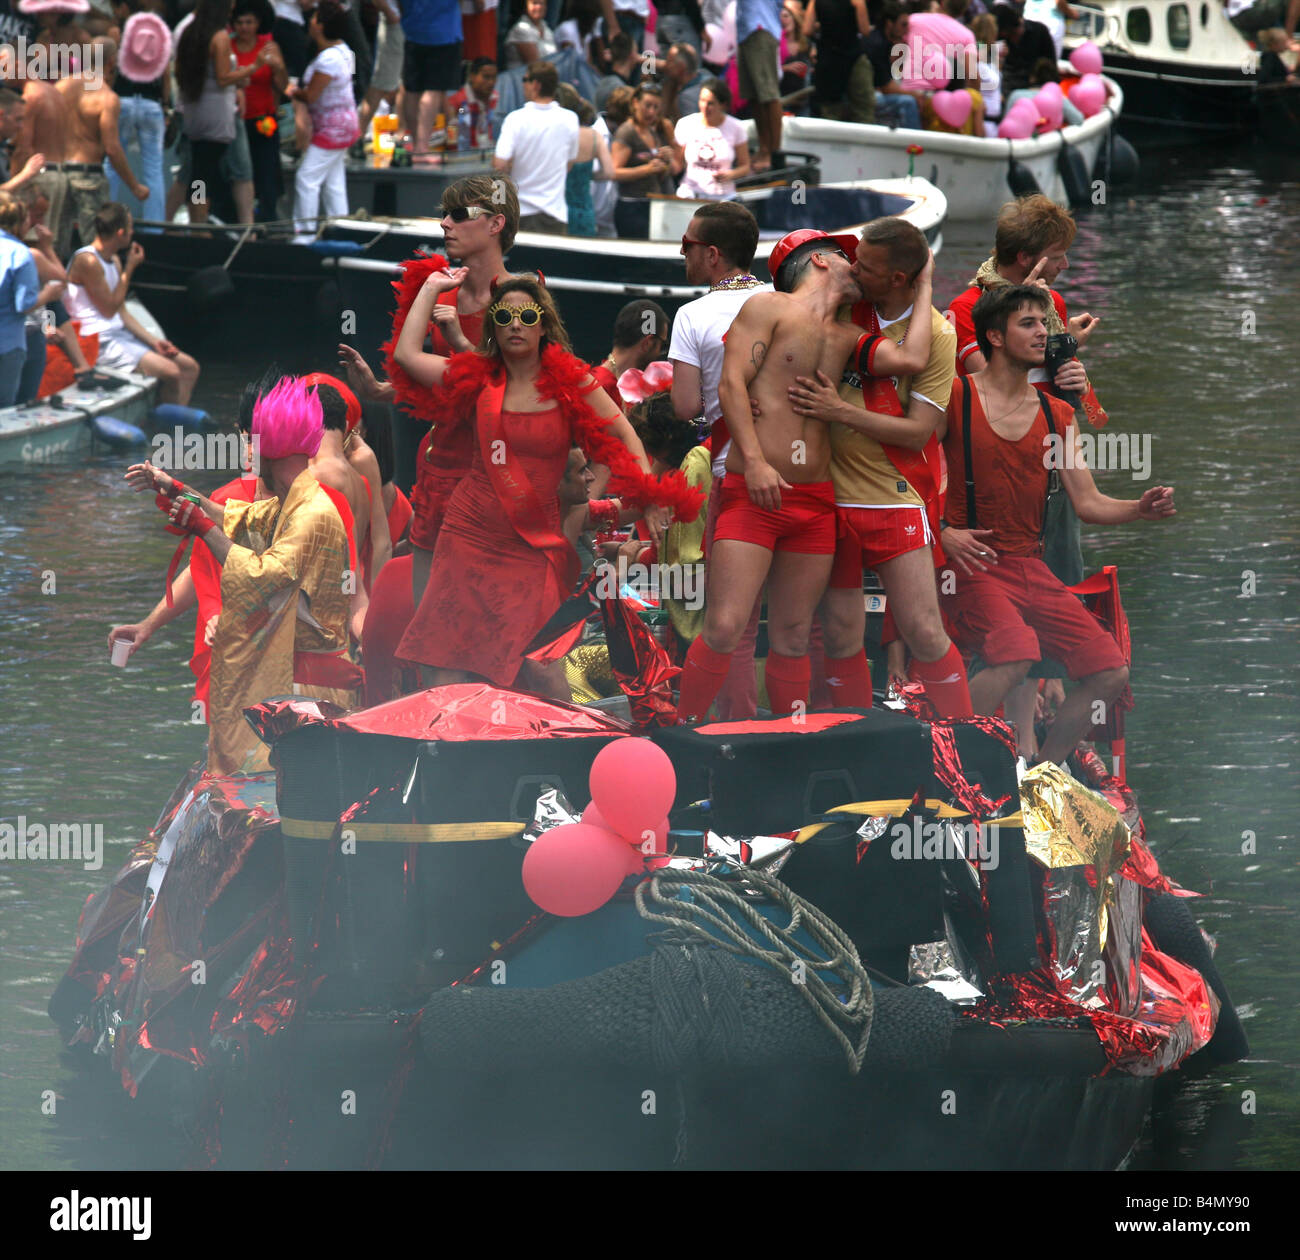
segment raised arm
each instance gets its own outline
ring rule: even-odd
[[[418,384],[429,387],[441,384],[449,359],[443,356],[425,352],[423,346],[429,323],[434,313],[438,297],[444,292],[459,285],[468,273],[464,267],[452,271],[433,272],[426,280],[411,305],[393,353],[394,361]]]
[[[125,302],[133,274],[144,258],[144,251],[138,243],[132,243],[116,286],[110,290],[101,263],[88,253],[78,253],[72,261],[68,274],[68,280],[85,288],[88,297],[101,315],[110,318],[121,310]]]
[[[932,281],[934,258],[931,253],[917,280],[912,316],[904,341],[900,344],[887,337],[882,338],[875,348],[872,365],[872,374],[878,376],[913,376],[923,371],[930,361],[932,330],[929,314],[932,300]]]

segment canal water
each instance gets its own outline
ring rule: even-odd
[[[1178,1073],[1163,1084],[1135,1168],[1284,1169],[1300,1163],[1300,1105],[1296,1069],[1300,1027],[1300,905],[1297,629],[1300,618],[1300,455],[1292,432],[1300,325],[1300,164],[1250,147],[1146,160],[1141,184],[1084,213],[1061,287],[1073,312],[1088,310],[1103,320],[1085,357],[1115,431],[1150,441],[1152,481],[1138,482],[1123,470],[1098,476],[1104,490],[1125,498],[1159,482],[1177,488],[1177,519],[1089,532],[1088,560],[1118,565],[1135,644],[1128,776],[1140,794],[1151,843],[1169,876],[1204,895],[1192,907],[1219,943],[1218,962],[1252,1041],[1251,1060],[1203,1074]],[[108,628],[141,619],[161,594],[172,545],[150,501],[126,491],[121,458],[95,457],[55,467],[0,471],[0,819],[101,824],[105,842],[102,871],[71,863],[0,862],[0,1168],[168,1167],[176,1157],[123,1103],[89,1089],[64,1058],[44,1006],[68,959],[80,906],[148,829],[179,776],[201,754],[202,728],[192,724],[187,660],[192,621],[165,628],[122,670],[109,666]],[[168,333],[204,364],[196,402],[229,420],[242,384],[275,356],[287,370],[330,369],[330,341],[287,308],[248,326],[241,314]],[[958,293],[988,251],[989,229],[949,228],[935,278],[939,300]],[[578,345],[591,358],[608,347]]]

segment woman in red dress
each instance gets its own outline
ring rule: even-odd
[[[523,654],[527,645],[572,590],[577,573],[576,553],[561,532],[557,492],[572,446],[581,446],[594,461],[609,465],[626,489],[623,501],[669,505],[688,518],[700,499],[681,481],[651,478],[645,453],[630,424],[593,378],[587,365],[571,355],[567,336],[549,294],[531,277],[514,277],[496,286],[477,349],[448,358],[424,352],[420,341],[431,317],[439,319],[451,345],[466,345],[451,308],[436,306],[438,294],[461,275],[443,272],[430,277],[411,306],[393,356],[406,380],[394,387],[435,389],[438,425],[474,424],[476,440],[471,470],[451,495],[435,550],[428,587],[399,647],[398,656],[421,664],[431,686],[482,678],[500,686],[519,685],[550,693],[556,685]],[[654,538],[660,538],[670,516],[662,507],[648,506],[644,515]]]

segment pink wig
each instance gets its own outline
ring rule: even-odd
[[[260,459],[275,460],[295,455],[316,456],[322,440],[322,407],[315,391],[300,378],[290,377],[279,381],[269,392],[258,399],[254,406],[251,430],[253,437],[257,442]]]

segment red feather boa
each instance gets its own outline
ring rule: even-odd
[[[549,345],[543,350],[536,388],[540,397],[554,401],[574,426],[579,444],[592,462],[609,466],[625,506],[641,508],[652,505],[670,508],[676,521],[695,521],[706,499],[700,490],[690,486],[681,470],[672,470],[657,478],[642,471],[624,444],[609,431],[609,422],[598,415],[586,400],[591,374],[589,366],[557,345]],[[408,260],[399,279],[392,283],[397,296],[392,335],[382,348],[386,367],[399,404],[416,417],[432,423],[465,423],[473,418],[477,396],[490,381],[501,381],[501,363],[471,351],[453,356],[441,386],[432,390],[419,385],[396,363],[393,352],[410,307],[429,275],[447,266],[443,256]]]
[[[399,279],[391,281],[397,300],[390,338],[381,348],[388,377],[394,389],[398,404],[417,418],[432,423],[442,418],[436,406],[436,394],[425,387],[418,385],[397,363],[394,356],[397,342],[413,302],[430,275],[447,268],[447,259],[439,254],[427,258],[417,257],[406,261]]]

